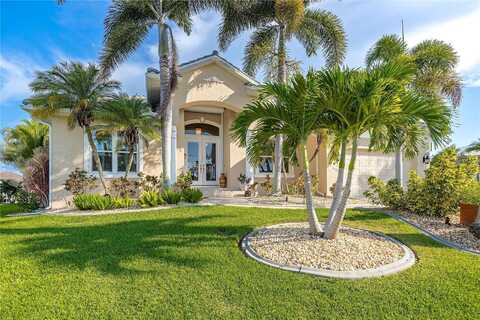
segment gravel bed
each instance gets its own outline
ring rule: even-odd
[[[309,235],[308,223],[286,223],[258,230],[255,234],[251,235],[249,244],[256,254],[279,264],[299,267],[301,266],[334,271],[352,271],[374,269],[400,260],[404,254],[402,248],[397,244],[376,234],[363,230],[342,227],[336,240],[327,240],[317,236]]]
[[[449,216],[451,225],[445,225],[445,218],[426,216],[420,216],[415,214],[404,212],[399,212],[400,216],[410,222],[418,225],[422,228],[439,237],[463,247],[474,251],[480,253],[480,239],[476,238],[468,229],[469,228],[459,223],[459,216],[455,215]]]

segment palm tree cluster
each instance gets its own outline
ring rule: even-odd
[[[421,42],[412,48],[408,49],[406,42],[397,35],[385,35],[376,42],[369,51],[366,58],[366,63],[368,67],[387,63],[398,60],[409,60],[416,66],[416,71],[410,82],[406,85],[409,89],[423,94],[437,97],[447,99],[455,109],[460,103],[462,95],[462,82],[455,70],[458,63],[458,57],[453,47],[446,43],[438,40],[426,40]],[[401,145],[396,152],[396,176],[402,186],[403,184],[403,149]]]
[[[280,134],[285,137],[285,144],[283,148],[293,162],[299,163],[300,158],[303,165],[305,188],[310,229],[312,234],[321,234],[330,239],[335,238],[345,214],[346,205],[350,192],[358,148],[357,142],[362,135],[368,133],[371,138],[369,148],[376,151],[391,152],[402,144],[408,156],[414,156],[428,132],[435,145],[441,145],[446,142],[450,131],[451,112],[447,105],[440,99],[405,89],[405,84],[410,82],[416,71],[415,66],[408,61],[398,61],[380,65],[367,69],[353,69],[337,67],[308,72],[306,76],[297,73],[288,83],[268,83],[262,86],[259,97],[245,108],[235,120],[232,129],[233,135],[238,142],[247,148],[248,157],[256,157],[263,146]],[[319,130],[326,130],[331,138],[331,161],[338,160],[340,168],[334,196],[328,219],[324,228],[319,225],[313,206],[309,165],[306,143],[308,136]],[[345,161],[348,151],[350,151],[346,182],[344,182]],[[252,132],[247,144],[247,129]]]
[[[116,81],[103,77],[100,68],[92,64],[87,65],[75,62],[63,62],[44,72],[37,72],[35,80],[30,84],[33,94],[30,98],[26,99],[25,103],[32,106],[31,112],[34,117],[45,118],[63,110],[68,110],[68,125],[72,129],[78,126],[84,130],[99,174],[99,178],[106,194],[108,191],[100,159],[94,137],[94,132],[101,134],[117,132],[122,133],[123,141],[128,148],[128,160],[126,177],[131,168],[136,145],[140,139],[154,139],[158,137],[158,132],[161,128],[159,121],[152,112],[148,103],[139,97],[129,97],[124,94],[118,94],[120,83]]]
[[[299,71],[299,63],[287,58],[287,45],[290,40],[295,39],[305,48],[307,56],[317,55],[317,50],[321,50],[329,67],[343,62],[346,50],[346,37],[340,19],[328,11],[308,8],[311,1],[299,0],[274,0],[252,1],[239,0],[241,1],[225,1],[220,7],[223,19],[219,31],[218,41],[221,49],[226,50],[234,39],[245,30],[253,30],[244,52],[243,67],[245,72],[254,76],[260,67],[264,67],[268,80],[286,84],[288,76]],[[275,138],[273,193],[281,193],[281,183],[283,136],[279,135]]]

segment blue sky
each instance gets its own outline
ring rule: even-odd
[[[411,0],[407,1],[393,0],[388,1],[376,0],[326,0],[314,6],[331,11],[342,19],[348,38],[348,51],[346,65],[358,67],[363,66],[364,57],[369,47],[381,36],[388,33],[400,33],[400,21],[404,19],[406,40],[411,47],[424,39],[436,38],[452,44],[458,52],[460,59],[458,71],[462,75],[465,84],[463,101],[460,107],[452,142],[459,146],[467,145],[480,137],[480,42],[478,36],[480,29],[480,1],[474,0]],[[19,108],[21,101],[29,96],[28,83],[33,79],[35,70],[44,70],[63,60],[73,60],[85,62],[96,62],[102,46],[103,20],[110,1],[67,1],[65,5],[58,6],[55,0],[21,1],[10,1],[0,0],[0,128],[11,127],[29,116]],[[186,61],[209,53],[217,48],[216,37],[219,15],[213,12],[206,12],[194,18],[193,33],[189,37],[176,28],[175,33],[181,61]],[[144,73],[147,66],[156,66],[156,33],[152,31],[144,43],[112,76],[122,82],[124,90],[130,94],[145,94]],[[289,45],[289,54],[298,60],[303,61],[302,69],[306,71],[310,67],[320,68],[324,63],[321,56],[307,58],[298,43],[292,41]],[[222,55],[236,65],[241,66],[243,48],[249,33],[245,33]],[[1,164],[0,170],[12,168]]]

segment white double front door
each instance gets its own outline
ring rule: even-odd
[[[188,135],[186,137],[186,169],[192,173],[192,185],[218,185],[218,180],[220,172],[220,160],[221,146],[219,137],[196,135],[198,136]]]

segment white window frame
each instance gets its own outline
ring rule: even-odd
[[[262,178],[267,176],[267,174],[271,178],[273,177],[275,169],[275,165],[273,165],[272,172],[266,173],[260,172],[257,164],[255,167],[254,165],[254,176]],[[292,178],[290,177],[294,177],[294,169],[290,161],[289,161],[287,177]],[[261,156],[261,158],[274,158],[271,156]]]
[[[117,146],[118,137],[117,133],[112,133],[112,172],[104,172],[104,178],[117,178],[126,176],[124,171],[117,171],[118,165],[118,154],[116,150]],[[98,171],[93,171],[92,152],[86,133],[84,133],[84,170],[93,175],[98,176]],[[141,138],[137,146],[137,172],[129,172],[128,177],[131,178],[138,178],[138,173],[143,171],[143,142]]]

